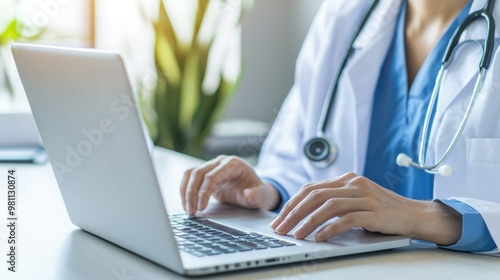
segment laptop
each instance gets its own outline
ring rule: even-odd
[[[362,253],[388,249],[410,245],[410,238],[370,233],[362,229],[353,229],[326,242],[314,242],[311,236],[303,240],[275,234],[269,225],[277,214],[266,211],[248,210],[226,205],[212,204],[211,209],[198,216],[190,216],[180,213],[168,213],[162,194],[158,177],[163,170],[156,170],[151,155],[150,143],[122,58],[116,53],[93,50],[75,49],[19,44],[13,44],[12,50],[21,79],[71,221],[78,227],[180,274],[189,275],[201,275]],[[180,195],[176,192],[168,195]]]

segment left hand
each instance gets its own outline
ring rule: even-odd
[[[338,219],[320,229],[314,237],[316,241],[325,241],[354,227],[362,227],[369,231],[413,237],[420,237],[425,240],[442,244],[448,243],[452,244],[458,240],[461,233],[461,218],[457,216],[453,209],[447,207],[438,202],[412,200],[401,196],[376,184],[367,178],[352,173],[348,173],[340,177],[322,182],[307,184],[292,198],[286,204],[276,219],[272,222],[271,227],[279,234],[287,234],[304,219],[304,223],[294,232],[294,236],[299,239],[303,239],[331,218],[338,217]],[[454,233],[445,240],[441,232],[442,226],[456,225],[451,229],[457,229],[458,233]],[[433,230],[421,229],[430,225]],[[442,231],[450,231],[450,227],[442,229]],[[433,217],[426,222],[428,214]]]

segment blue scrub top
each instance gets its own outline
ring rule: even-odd
[[[423,200],[429,200],[433,198],[433,185],[434,175],[426,173],[425,171],[413,168],[405,168],[397,166],[396,161],[398,153],[405,153],[414,159],[418,158],[418,148],[425,116],[436,78],[441,65],[441,60],[446,50],[447,45],[456,29],[469,13],[472,4],[471,0],[453,22],[423,63],[410,88],[408,80],[405,47],[405,19],[407,2],[404,1],[399,17],[394,37],[381,71],[378,83],[375,92],[364,176],[384,187],[406,197]],[[447,248],[459,250],[474,251],[491,250],[495,248],[495,244],[492,239],[480,214],[467,204],[458,201],[448,200],[440,200],[444,203],[453,208],[463,215],[463,234],[461,240],[456,244]]]
[[[372,116],[364,175],[380,185],[406,197],[417,199],[433,199],[433,182],[434,176],[422,170],[397,166],[396,161],[398,153],[405,153],[414,159],[418,158],[418,148],[425,116],[436,78],[440,68],[442,58],[453,33],[467,15],[471,4],[469,3],[453,22],[427,57],[414,79],[413,84],[409,88],[405,48],[405,26],[406,2],[404,0],[392,44],[382,67],[378,83],[375,92]]]

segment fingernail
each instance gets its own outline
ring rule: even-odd
[[[190,214],[192,214],[192,209],[191,204],[192,203],[188,202],[186,204],[187,213]]]
[[[279,216],[270,223],[272,224],[270,224],[273,229],[275,229],[281,222],[282,224],[282,220],[281,216]]]
[[[199,200],[197,206],[199,210],[202,210],[203,206],[203,204],[201,200]]]
[[[302,224],[294,233],[294,237],[297,238],[304,238],[305,228]]]
[[[286,222],[282,223],[281,223],[279,227],[276,230],[277,233],[280,234],[284,234],[288,233],[286,231],[287,226]]]

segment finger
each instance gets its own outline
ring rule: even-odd
[[[353,172],[349,172],[340,176],[330,179],[324,181],[324,183],[329,185],[330,188],[337,188],[342,187],[344,186],[354,178],[358,177],[359,176],[355,173]]]
[[[222,163],[215,167],[204,175],[203,181],[200,188],[198,193],[198,197],[196,201],[198,209],[201,210],[205,209],[208,204],[209,199],[212,194],[217,187],[226,182],[229,182],[236,173],[234,164],[230,162],[225,162],[227,163]]]
[[[276,219],[271,223],[271,228],[275,229],[281,224],[288,215],[297,205],[301,201],[314,190],[322,188],[339,188],[344,186],[353,178],[357,176],[355,173],[349,172],[337,178],[322,182],[306,184],[301,190],[286,203]]]
[[[191,173],[191,175],[187,185],[186,194],[186,206],[188,214],[193,215],[197,211],[197,207],[198,195],[199,189],[205,177],[205,174],[215,168],[220,164],[220,160],[215,160],[206,163],[203,165],[194,169]]]
[[[308,217],[300,227],[295,231],[294,236],[300,239],[304,238],[318,227],[329,219],[354,211],[367,210],[369,209],[369,200],[365,198],[352,198],[356,196],[350,193],[356,193],[352,190],[346,189],[327,189],[320,192],[318,190],[314,191],[294,209],[290,213],[278,227],[275,231],[279,234],[286,234],[294,228],[305,218]]]
[[[259,179],[258,181],[259,185],[243,189],[243,196],[245,200],[248,204],[248,208],[267,209],[265,210],[275,209],[278,203],[281,199],[280,195],[275,187],[266,182],[264,182]]]
[[[183,209],[186,210],[186,192],[188,183],[192,172],[194,168],[193,168],[186,170],[182,179],[181,184],[180,192],[182,205]]]
[[[337,199],[329,199],[315,211],[307,217],[303,224],[294,232],[294,236],[298,239],[303,239],[306,237],[323,224],[329,220],[336,217],[341,217],[349,213],[357,212],[362,211],[368,211],[370,208],[368,201],[368,199],[348,198],[341,198]]]
[[[321,184],[310,183],[305,185],[300,189],[298,193],[294,195],[291,199],[286,202],[282,209],[276,218],[271,224],[271,228],[276,231],[277,229],[284,221],[289,215],[292,210],[310,193],[317,189],[321,188]]]
[[[298,203],[296,207],[289,212],[286,216],[282,216],[283,220],[275,230],[279,234],[287,234],[291,230],[301,221],[308,215],[320,207],[323,203],[329,199],[329,189],[316,189],[311,192],[307,197]]]
[[[320,200],[324,202],[328,199],[333,198],[360,198],[365,196],[361,191],[357,189],[347,188],[326,188],[317,188],[311,191],[308,196],[313,197],[313,200]],[[293,210],[283,209],[283,210],[278,217],[271,225],[272,229],[277,229],[287,218]],[[324,194],[319,194],[321,190],[325,190]],[[314,196],[319,196],[317,198]]]
[[[341,217],[337,220],[323,227],[315,236],[315,240],[319,242],[325,241],[334,236],[336,236],[349,230],[355,227],[362,227],[365,225],[367,225],[370,220],[370,213],[372,212],[366,211],[361,211],[357,212],[351,212]]]
[[[266,192],[262,187],[258,186],[258,187],[247,188],[243,190],[243,197],[246,203],[248,208],[263,208],[265,204],[267,198],[266,196]]]

